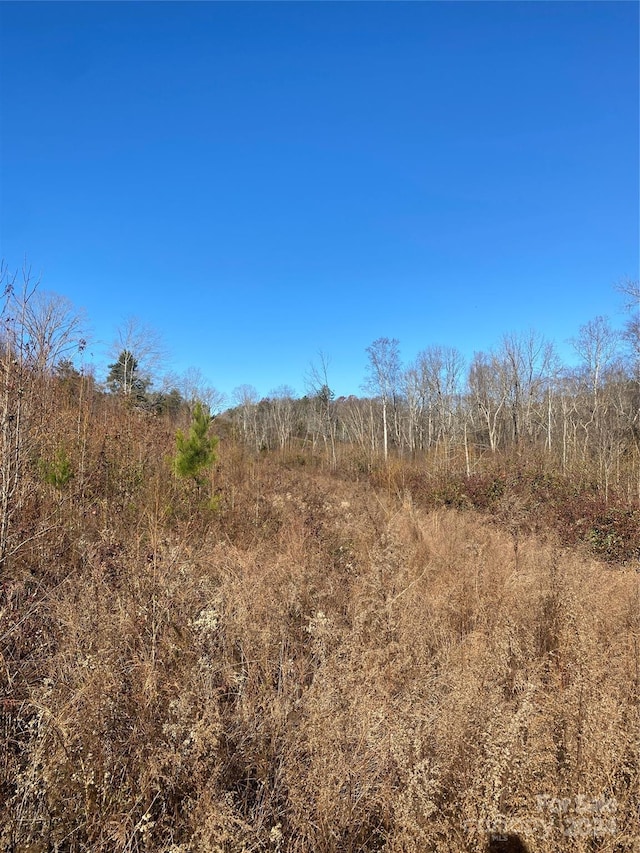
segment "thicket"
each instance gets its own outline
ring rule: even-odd
[[[6,322],[0,359],[2,401],[0,626],[0,848],[15,853],[105,851],[192,853],[267,851],[282,853],[429,853],[507,849],[499,837],[517,834],[533,853],[640,851],[640,612],[638,506],[626,490],[604,489],[594,467],[563,471],[548,454],[494,452],[477,458],[470,474],[463,446],[442,466],[439,453],[403,456],[390,440],[387,457],[364,455],[358,444],[301,442],[266,451],[244,442],[232,416],[209,421],[203,410],[181,405],[164,414],[138,405],[127,395],[103,392],[90,376],[44,364]],[[190,470],[178,471],[176,460],[186,451]]]

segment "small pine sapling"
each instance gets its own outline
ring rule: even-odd
[[[74,476],[70,459],[64,448],[59,448],[56,452],[55,456],[51,462],[43,459],[39,461],[39,467],[41,475],[44,481],[58,490],[62,490]]]
[[[174,471],[179,477],[193,480],[198,488],[198,493],[203,485],[203,473],[217,461],[216,449],[218,444],[218,438],[209,434],[211,418],[208,408],[198,401],[193,410],[192,419],[188,435],[179,430],[176,435],[177,452],[173,460]]]

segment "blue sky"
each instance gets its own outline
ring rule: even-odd
[[[639,276],[639,4],[608,2],[466,3],[1,3],[0,8],[0,252],[11,268],[27,257],[46,289],[61,293],[86,310],[94,330],[93,357],[100,370],[119,325],[132,314],[159,331],[169,349],[168,369],[196,367],[224,393],[245,382],[264,394],[285,383],[302,393],[309,364],[321,349],[330,359],[329,379],[338,394],[359,393],[366,369],[365,348],[379,336],[397,337],[406,362],[431,343],[458,346],[466,356],[496,346],[504,333],[536,329],[564,349],[581,324],[601,313],[623,322],[614,283]]]

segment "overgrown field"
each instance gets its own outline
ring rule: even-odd
[[[171,471],[176,424],[98,395],[65,408],[59,398],[32,438],[20,481],[20,512],[12,515],[1,597],[0,849],[17,853],[58,851],[352,853],[486,850],[491,834],[515,833],[534,851],[640,851],[640,590],[632,506],[612,534],[622,550],[611,554],[593,538],[597,515],[565,516],[557,482],[495,471],[478,478],[432,478],[425,462],[392,462],[364,475],[345,462],[332,474],[310,459],[252,455],[230,439],[220,442],[218,465],[207,485],[178,481]]]

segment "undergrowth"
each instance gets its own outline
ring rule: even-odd
[[[175,428],[149,416],[115,408],[109,417],[92,419],[92,431],[79,432],[77,417],[59,418],[56,433],[43,438],[14,535],[22,542],[3,578],[0,617],[0,849],[24,853],[126,851],[133,853],[375,853],[457,853],[482,850],[511,833],[537,853],[640,850],[640,607],[637,509],[535,471],[495,470],[474,477],[433,475],[406,466],[354,478],[247,452],[224,440],[211,486],[218,500],[203,505],[197,487],[173,478],[170,463]]]

